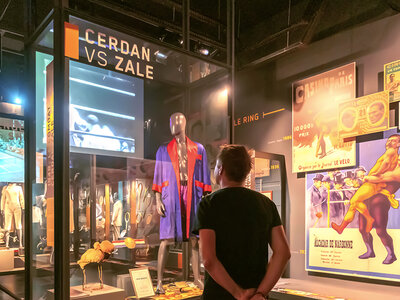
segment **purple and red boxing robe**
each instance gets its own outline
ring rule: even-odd
[[[156,161],[153,185],[153,191],[161,193],[162,200],[165,206],[165,217],[160,217],[160,239],[175,239],[180,242],[184,238],[188,238],[191,234],[198,204],[204,192],[211,192],[210,172],[208,166],[206,152],[203,146],[186,138],[187,152],[188,176],[187,189],[186,222],[185,226],[186,232],[182,233],[181,192],[179,162],[176,139],[174,138],[169,144],[160,146],[156,155]]]

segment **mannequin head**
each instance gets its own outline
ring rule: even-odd
[[[186,120],[185,116],[181,113],[178,112],[171,115],[170,120],[170,130],[172,135],[175,136],[180,136],[178,135],[184,136],[185,134],[186,124]]]

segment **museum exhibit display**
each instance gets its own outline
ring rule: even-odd
[[[63,248],[69,260],[68,268],[71,275],[68,279],[69,295],[103,295],[116,292],[111,288],[122,289],[126,296],[134,296],[133,288],[127,288],[126,282],[131,285],[128,270],[143,267],[148,268],[156,294],[165,294],[164,285],[170,286],[176,281],[187,281],[187,294],[196,298],[203,287],[197,237],[190,234],[197,206],[203,195],[211,192],[210,166],[207,159],[207,151],[212,155],[218,152],[219,145],[229,140],[228,94],[229,84],[227,69],[110,28],[70,15],[62,29],[65,35],[65,73],[60,75],[52,50],[54,26],[51,21],[37,41],[38,47],[34,52],[36,78],[35,133],[35,171],[31,195],[37,201],[31,204],[44,220],[34,221],[39,238],[32,240],[33,280],[38,282],[38,288],[32,290],[33,299],[57,295],[57,284],[51,277],[57,265],[56,251],[58,240],[56,225],[60,218],[57,206],[58,176],[57,157],[60,153],[57,129],[68,135],[66,141],[68,160],[61,162],[69,171],[63,182],[68,188],[68,234],[68,249]],[[62,113],[65,119],[61,128],[57,126],[57,75],[65,76],[66,108]],[[203,129],[210,130],[219,130],[216,136],[206,139]],[[186,123],[198,125],[199,129],[185,127]],[[172,154],[167,174],[168,164],[163,159]],[[214,105],[213,110],[202,110],[206,105]],[[183,177],[174,180],[177,169]],[[222,118],[215,122],[212,114],[217,114]],[[175,194],[174,186],[181,189]],[[198,292],[191,293],[195,285]],[[166,149],[161,156],[159,149]],[[173,127],[169,120],[177,122]],[[196,140],[191,142],[192,133]]]
[[[277,207],[291,250],[291,258],[281,278],[269,294],[269,299],[397,299],[400,279],[399,240],[400,221],[399,186],[400,107],[399,6],[395,1],[263,1],[257,4],[242,0],[199,1],[181,0],[118,1],[114,0],[27,1],[0,2],[0,298],[25,299],[122,299],[138,297],[149,299],[200,299],[203,292],[204,265],[199,254],[199,240],[191,231],[198,204],[203,196],[218,190],[213,171],[220,146],[227,144],[241,144],[250,149],[252,168],[245,185],[269,198]]]

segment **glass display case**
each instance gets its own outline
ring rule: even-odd
[[[147,41],[71,16],[65,28],[65,36],[71,29],[75,32],[78,43],[78,56],[65,58],[65,104],[63,113],[68,117],[63,130],[69,141],[68,160],[63,162],[65,168],[69,168],[68,182],[63,182],[67,185],[69,215],[68,244],[70,295],[84,295],[100,288],[105,292],[111,289],[122,290],[125,296],[134,296],[128,270],[146,266],[155,287],[157,280],[158,254],[161,241],[165,240],[160,233],[160,224],[163,218],[157,210],[154,178],[157,149],[171,142],[170,117],[175,112],[184,113],[188,124],[186,134],[204,153],[194,159],[204,161],[208,173],[212,166],[207,163],[207,155],[213,165],[219,145],[230,141],[228,109],[229,78],[227,69]],[[55,249],[58,238],[55,234],[55,225],[60,214],[57,210],[55,182],[60,171],[55,166],[57,113],[56,88],[57,67],[53,58],[53,24],[49,23],[38,42],[38,48],[35,54],[36,69],[35,138],[36,169],[32,187],[32,208],[40,213],[42,219],[31,221],[37,227],[32,234],[31,245],[34,250],[32,255],[33,279],[37,287],[33,291],[33,299],[51,296],[57,286],[52,277],[56,270]],[[177,281],[192,280],[188,256],[189,246],[186,239],[171,244],[162,283],[173,284]],[[206,187],[193,179],[194,191],[200,198]],[[200,291],[191,283],[189,289]]]

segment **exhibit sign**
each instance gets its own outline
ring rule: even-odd
[[[400,245],[400,214],[399,203],[397,199],[400,195],[400,165],[398,159],[400,136],[395,129],[383,132],[383,139],[374,140],[360,143],[358,148],[359,166],[350,169],[332,170],[325,172],[306,174],[306,270],[311,271],[388,280],[400,280],[400,261],[396,258],[400,256],[400,248],[393,245]]]
[[[325,169],[349,167],[355,165],[355,140],[345,142],[339,137],[337,117],[338,113],[338,104],[345,100],[356,98],[356,86],[355,63],[351,63],[332,70],[301,80],[294,82],[292,86],[293,99],[292,116],[292,172],[307,172]]]
[[[64,26],[65,36],[65,56],[73,59],[80,60],[99,67],[107,68],[124,73],[151,80],[154,78],[154,58],[156,53],[141,40],[119,32],[111,30],[102,26],[89,22],[81,20],[78,18],[71,17],[71,23],[65,22]]]
[[[400,85],[400,60],[398,60],[384,65],[384,89],[389,92],[389,102],[395,102],[400,100],[400,93],[399,89]]]
[[[136,298],[138,299],[153,296],[155,295],[153,287],[152,280],[150,276],[149,269],[145,267],[141,267],[141,268],[130,269],[129,271],[131,280],[135,291]]]
[[[387,130],[389,127],[389,95],[387,91],[376,93],[346,101],[339,104],[338,118],[339,134],[341,138],[355,137],[355,136]]]

